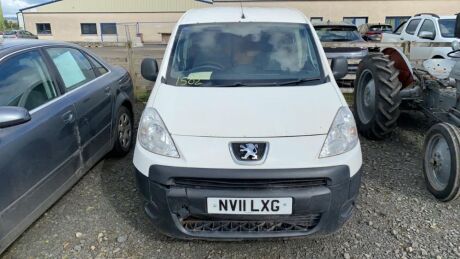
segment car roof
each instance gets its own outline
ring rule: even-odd
[[[366,25],[371,26],[388,26],[392,27],[392,25],[383,23],[369,23]]]
[[[316,26],[343,26],[352,27],[356,27],[356,25],[348,23],[341,21],[333,22],[335,21],[329,21],[325,22],[314,22],[313,25]]]
[[[5,40],[0,40],[0,59],[6,55],[10,54],[10,53],[30,48],[46,46],[56,46],[60,45],[61,46],[63,45],[77,47],[79,46],[73,44],[64,42],[56,41],[33,40],[29,39],[25,40],[17,39],[12,40],[4,39]]]
[[[192,9],[186,12],[179,21],[179,24],[217,23],[226,23],[249,22],[264,22],[287,23],[308,23],[308,21],[303,13],[296,9],[282,8],[271,8],[249,7],[210,7],[212,8]],[[244,17],[241,15],[243,10]]]
[[[456,19],[456,16],[455,15],[452,15],[448,16],[440,16],[440,19]]]

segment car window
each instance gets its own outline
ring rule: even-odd
[[[446,38],[455,38],[455,26],[456,20],[454,19],[440,19],[438,22],[439,24],[441,35]]]
[[[328,25],[330,26],[315,26],[315,29],[321,41],[326,42],[339,42],[354,41],[361,40],[362,38],[360,34],[357,30],[356,27],[348,26],[334,26]]]
[[[403,22],[394,32],[394,34],[400,35],[405,27],[406,23],[407,25],[407,20],[406,22]]]
[[[378,31],[387,32],[392,31],[392,26],[388,25],[372,25],[374,26],[370,26],[370,31]]]
[[[57,97],[56,87],[55,86],[43,59],[38,51],[28,51],[30,52],[23,53],[8,59],[4,62],[0,64],[0,106],[16,106],[23,107],[30,111],[40,106]]]
[[[436,31],[434,22],[428,19],[426,19],[423,23],[419,31],[418,36],[420,36],[421,32],[430,32],[434,34],[432,35],[436,35]]]
[[[184,25],[180,26],[174,44],[169,62],[166,83],[170,85],[194,87],[241,86],[252,86],[268,84],[277,85],[300,79],[305,79],[314,84],[323,79],[320,59],[315,46],[312,33],[307,24],[271,23],[255,23],[248,23],[243,26],[239,23],[225,23]]]
[[[50,56],[58,71],[63,81],[64,85],[67,90],[71,90],[77,88],[82,85],[96,78],[96,75],[89,61],[79,50],[71,48],[49,48],[45,50]]]
[[[421,20],[422,19],[413,19],[415,20],[411,20],[407,26],[405,31],[407,31],[405,32],[411,35],[414,35],[416,31]]]
[[[96,74],[101,75],[106,74],[108,71],[108,69],[106,68],[99,62],[95,59],[89,55],[86,56],[89,58],[93,65],[96,71]]]

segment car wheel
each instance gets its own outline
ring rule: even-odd
[[[424,171],[424,175],[428,189],[439,201],[447,202],[458,198],[460,194],[460,129],[448,123],[438,123],[429,130],[425,139],[424,152],[424,159],[423,163]]]
[[[132,112],[124,106],[121,106],[118,111],[116,119],[116,136],[114,147],[112,153],[116,156],[124,156],[130,152],[133,143],[134,127],[133,129],[134,124]]]
[[[395,127],[400,114],[399,107],[401,103],[401,98],[399,94],[402,85],[398,78],[399,72],[394,66],[394,61],[392,61],[386,56],[381,53],[375,53],[367,56],[362,60],[358,68],[357,77],[355,81],[354,98],[354,108],[355,116],[359,132],[366,138],[379,140],[388,137]]]

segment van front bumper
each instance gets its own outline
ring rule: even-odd
[[[292,169],[226,169],[188,168],[154,165],[150,167],[148,178],[136,169],[136,178],[139,189],[145,201],[145,211],[159,231],[169,236],[184,239],[212,239],[227,240],[292,237],[304,236],[314,234],[327,234],[337,231],[351,216],[358,194],[361,181],[361,172],[359,171],[350,178],[349,166],[339,166],[320,168]],[[238,215],[213,215],[207,213],[207,197],[234,198],[270,198],[293,197],[292,215],[284,216]]]

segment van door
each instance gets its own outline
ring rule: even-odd
[[[111,132],[112,114],[113,96],[111,84],[101,76],[100,71],[95,68],[85,55],[78,49],[66,47],[53,47],[46,49],[60,76],[62,84],[76,106],[77,114],[77,122],[80,134],[81,142],[83,146],[82,155],[84,161],[87,166],[92,166],[108,152],[111,148]]]
[[[0,129],[0,253],[65,192],[74,184],[80,175],[81,164],[77,136],[76,117],[76,110],[73,104],[64,96],[60,96],[60,91],[55,78],[46,64],[46,60],[39,50],[35,50],[19,53],[0,62],[0,106],[18,106],[26,108],[31,113],[31,120],[21,125]]]
[[[425,43],[434,42],[437,36],[436,33],[436,26],[434,22],[430,19],[425,19],[417,32],[417,42]],[[423,59],[423,60],[432,58],[432,52],[433,48],[429,47],[413,46],[411,49],[411,58],[418,59]],[[434,37],[432,39],[428,39],[422,38],[420,37],[422,33],[432,33]]]

